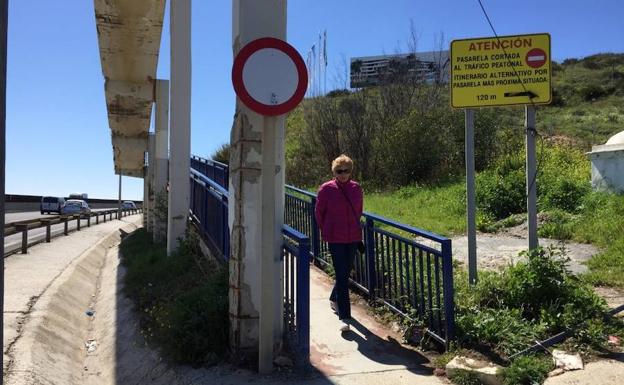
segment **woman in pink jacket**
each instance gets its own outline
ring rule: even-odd
[[[331,307],[337,312],[341,321],[340,332],[350,331],[349,321],[351,317],[348,284],[349,274],[354,261],[358,243],[362,240],[362,232],[360,224],[360,219],[363,209],[363,191],[359,184],[351,179],[353,168],[353,160],[345,155],[341,155],[332,162],[333,179],[322,184],[318,192],[315,210],[315,216],[324,241],[328,242],[336,278],[335,285],[330,296]]]

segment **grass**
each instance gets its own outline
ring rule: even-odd
[[[502,369],[503,385],[525,385],[539,384],[543,383],[550,371],[554,369],[554,365],[550,357],[538,356],[529,356],[521,357],[515,360],[509,367]]]
[[[365,211],[383,216],[392,220],[446,236],[464,233],[466,227],[465,188],[462,182],[439,187],[419,186],[408,186],[393,192],[384,192],[365,194]]]
[[[624,235],[624,196],[601,193],[592,193],[586,197],[582,215],[574,229],[573,239],[580,241],[588,242],[601,247],[604,251],[590,260],[588,266],[590,270],[586,277],[588,281],[596,285],[604,285],[624,288]]]
[[[174,255],[168,257],[164,247],[152,244],[152,236],[143,229],[139,229],[126,238],[121,244],[122,262],[127,269],[124,281],[124,290],[127,296],[132,299],[140,318],[141,332],[148,342],[157,345],[167,358],[177,363],[188,364],[195,366],[208,365],[218,362],[226,351],[228,334],[228,289],[227,270],[220,266],[211,264],[198,252],[196,239],[189,235]]]
[[[540,228],[540,234],[559,239],[567,239],[582,243],[589,243],[599,247],[602,251],[587,263],[589,271],[583,278],[594,285],[624,288],[624,236],[624,196],[598,192],[592,192],[583,197],[581,206],[577,214],[572,214],[558,210],[549,213],[547,221]]]
[[[624,196],[590,191],[589,182],[589,162],[581,150],[564,146],[553,146],[544,146],[538,186],[538,208],[546,219],[539,229],[540,236],[592,244],[602,249],[601,253],[588,262],[589,272],[585,277],[592,284],[624,288],[624,200]],[[466,232],[465,182],[461,180],[441,186],[408,186],[393,191],[365,193],[365,211],[449,237],[462,234]],[[524,187],[513,183],[504,182],[505,178],[517,177],[510,170],[523,167],[524,160],[515,153],[498,162],[497,171],[489,170],[477,177],[478,198],[477,225],[480,230],[490,232],[518,224],[519,220],[525,218],[525,214],[514,214],[496,222],[496,212],[508,212],[499,206],[506,203],[503,198],[512,194],[505,189]],[[489,194],[478,194],[484,190]],[[491,178],[497,172],[500,176]],[[495,211],[489,213],[488,208]]]

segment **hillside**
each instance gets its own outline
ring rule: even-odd
[[[416,183],[437,184],[463,175],[464,117],[463,110],[454,110],[449,107],[449,85],[439,84],[425,85],[405,79],[399,82],[354,91],[340,90],[331,92],[327,96],[305,100],[288,118],[286,145],[287,181],[298,186],[314,186],[328,176],[328,164],[337,153],[348,153],[358,164],[355,177],[371,188],[379,189],[395,188]],[[537,131],[546,142],[568,145],[586,152],[594,144],[602,144],[612,135],[624,129],[624,54],[603,53],[580,59],[568,59],[560,63],[553,62],[553,104],[546,106],[539,106],[537,116]],[[483,108],[477,111],[475,125],[476,166],[478,171],[487,169],[502,155],[521,150],[524,142],[524,109],[519,107]]]

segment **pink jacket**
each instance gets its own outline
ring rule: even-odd
[[[322,235],[323,240],[330,243],[350,243],[362,240],[362,231],[360,225],[360,219],[363,209],[363,192],[360,186],[357,182],[350,180],[344,183],[341,183],[334,179],[322,184],[318,192],[315,210],[315,216]],[[347,196],[350,201],[353,208],[353,210],[347,201]]]

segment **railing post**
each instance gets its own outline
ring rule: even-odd
[[[311,197],[311,203],[310,214],[312,221],[311,237],[312,245],[312,252],[314,260],[320,257],[320,234],[318,226],[315,215],[316,197]]]
[[[90,212],[87,216],[87,227],[90,227],[90,222],[92,214]]]
[[[64,226],[64,235],[67,236],[68,234],[68,217],[62,217],[61,220],[63,222]]]
[[[365,250],[367,266],[368,280],[369,300],[375,299],[376,295],[376,285],[377,281],[376,276],[375,253],[374,242],[374,223],[373,219],[366,217],[365,228]]]
[[[441,243],[443,276],[443,291],[444,301],[445,327],[446,331],[445,336],[446,348],[448,349],[451,342],[454,338],[455,320],[454,297],[453,274],[452,253],[451,240],[447,239]]]
[[[224,260],[228,261],[230,256],[229,254],[230,250],[230,244],[229,239],[230,235],[229,231],[228,212],[228,206],[227,197],[222,195],[221,198],[222,219],[223,223],[222,222],[223,230],[223,247],[222,249],[224,253]]]
[[[77,217],[77,231],[80,231],[81,229],[81,214],[78,214]]]
[[[27,253],[28,245],[28,225],[26,224],[16,224],[15,226],[17,230],[21,232],[22,234],[21,254],[25,254]]]
[[[298,344],[302,354],[305,357],[306,363],[309,359],[310,331],[310,268],[309,264],[310,248],[310,239],[307,237],[301,240],[299,247],[299,252],[297,256],[296,298],[296,316]]]
[[[46,233],[45,242],[48,243],[51,241],[51,219],[42,219],[41,222],[44,223],[45,223],[46,229]]]
[[[105,224],[106,220],[106,212],[104,212],[103,215],[103,221]]]

